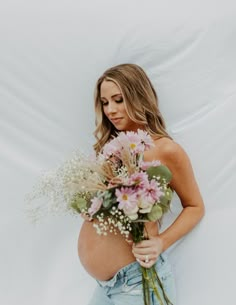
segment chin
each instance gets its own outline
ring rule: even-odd
[[[128,129],[123,126],[113,126],[115,127],[117,131],[125,131]]]

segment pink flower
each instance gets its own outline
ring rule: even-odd
[[[149,186],[145,189],[145,194],[148,202],[150,202],[154,203],[158,201],[159,201],[160,197],[164,194],[161,190],[161,189],[158,184],[156,180],[154,179],[153,179],[149,182]]]
[[[126,137],[127,135],[128,145],[128,146],[131,151],[132,152],[136,154],[145,152],[144,151],[144,147],[145,148],[142,142],[142,140],[138,134],[134,132],[130,131],[131,132],[127,132]]]
[[[159,160],[148,161],[150,162],[146,161],[146,162],[141,160],[140,164],[139,165],[142,170],[146,170],[150,167],[156,167],[162,164],[161,163]]]
[[[113,139],[106,144],[104,145],[102,154],[106,157],[104,158],[110,158],[111,156],[115,156],[120,157],[120,151],[122,148],[122,146],[120,142],[118,137],[117,137]]]
[[[150,149],[153,145],[154,147],[154,143],[151,137],[146,131],[139,129],[138,129],[137,133],[140,138],[142,143],[145,145],[145,149]]]
[[[149,186],[149,183],[147,174],[143,172],[139,172],[132,174],[128,180],[128,184],[131,185],[135,185],[141,188],[144,188]]]
[[[119,140],[123,148],[123,149],[127,150],[128,148],[132,154],[143,153],[144,151],[144,146],[142,142],[141,143],[141,138],[139,137],[137,133],[131,131],[124,133],[125,132],[121,132],[118,137]]]
[[[92,217],[101,207],[103,202],[102,199],[98,198],[99,197],[94,197],[91,201],[92,203],[89,209],[88,210],[89,213]]]
[[[159,199],[163,194],[163,193],[159,187],[158,182],[157,184],[156,180],[152,179],[146,187],[142,189],[139,189],[138,194],[138,202],[139,212],[142,213],[148,213],[152,210],[153,204],[159,200]]]
[[[123,209],[127,211],[132,210],[136,207],[137,207],[137,195],[135,191],[131,188],[127,187],[121,187],[121,189],[116,189],[115,194],[119,203],[118,207],[119,209]]]

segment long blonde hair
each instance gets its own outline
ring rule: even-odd
[[[150,80],[142,68],[134,64],[122,64],[110,68],[104,72],[102,76],[98,80],[95,89],[94,99],[95,99],[96,128],[94,132],[94,135],[97,141],[94,145],[94,150],[98,153],[109,139],[114,136],[116,136],[118,131],[105,115],[103,111],[102,103],[100,99],[100,91],[101,85],[104,80],[112,81],[117,84],[120,89],[123,96],[125,108],[130,119],[139,125],[143,125],[143,129],[145,130],[154,138],[166,137],[171,138],[167,133],[164,120],[158,108],[158,100],[156,92]]]

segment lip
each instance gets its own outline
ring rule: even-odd
[[[110,119],[112,123],[116,124],[120,122],[122,118],[112,118]]]

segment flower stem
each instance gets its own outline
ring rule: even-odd
[[[162,291],[164,299],[167,305],[172,305],[174,304],[170,301],[165,292],[165,290],[161,281],[154,267],[153,269],[153,273],[155,278],[156,278],[159,285]]]
[[[144,305],[150,305],[150,289],[152,289],[154,293],[160,304],[160,305],[164,305],[163,300],[160,293],[159,288],[160,287],[164,300],[166,305],[173,305],[167,296],[164,290],[164,288],[155,268],[155,266],[149,267],[151,268],[146,268],[141,266],[142,278],[143,293],[144,301]],[[132,225],[132,230],[131,232],[134,242],[137,243],[145,239],[148,239],[147,231],[145,226],[143,222],[136,222],[138,223],[133,222]],[[144,234],[144,230],[146,230],[146,235]]]
[[[142,271],[142,279],[143,287],[144,303],[146,305],[150,305],[150,295],[148,281],[147,269],[143,267],[141,267]]]
[[[158,291],[158,289],[156,285],[155,276],[156,274],[155,267],[152,266],[150,269],[152,283],[153,285],[152,289],[153,288],[154,293],[159,301],[161,305],[164,305],[161,299],[160,295]],[[164,294],[163,288],[164,287],[160,286],[162,290],[164,296]]]

